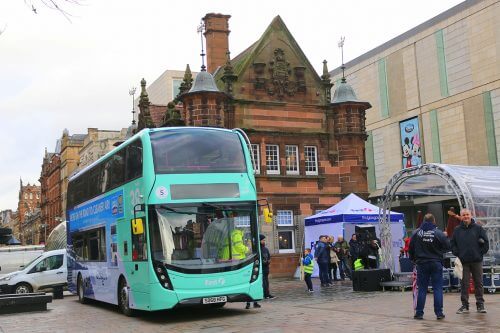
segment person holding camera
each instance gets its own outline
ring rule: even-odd
[[[455,228],[453,234],[451,241],[452,253],[460,259],[463,267],[463,277],[461,281],[461,299],[462,305],[457,314],[469,313],[469,288],[470,276],[472,273],[472,278],[474,283],[477,312],[482,313],[487,313],[484,306],[483,289],[483,255],[487,253],[489,249],[489,242],[485,230],[478,224],[472,218],[470,210],[466,209],[461,209],[461,224]]]

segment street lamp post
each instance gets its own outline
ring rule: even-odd
[[[135,117],[135,108],[134,104],[136,89],[136,87],[132,87],[129,91],[129,95],[133,96],[132,97],[132,125],[134,125],[136,124]]]
[[[44,229],[44,243],[46,246],[47,240],[47,224],[44,224],[42,225]]]

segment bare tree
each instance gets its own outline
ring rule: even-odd
[[[70,16],[72,16],[67,10],[68,7],[78,5],[82,5],[84,0],[24,0],[27,6],[31,7],[31,10],[36,14],[38,13],[38,9],[40,6],[51,9],[51,10],[55,10],[61,13],[67,20],[71,22]]]

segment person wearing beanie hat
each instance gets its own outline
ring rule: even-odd
[[[269,289],[269,270],[270,262],[271,258],[269,250],[265,245],[265,235],[259,233],[260,246],[262,261],[262,277],[264,296],[265,299],[271,299],[276,298],[270,294]],[[256,302],[252,305],[256,308],[262,307]],[[246,309],[250,309],[250,302],[247,302]]]

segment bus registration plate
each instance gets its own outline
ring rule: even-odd
[[[219,296],[215,297],[210,297],[204,298],[202,299],[203,303],[203,304],[207,304],[218,303],[227,302],[227,296]]]

